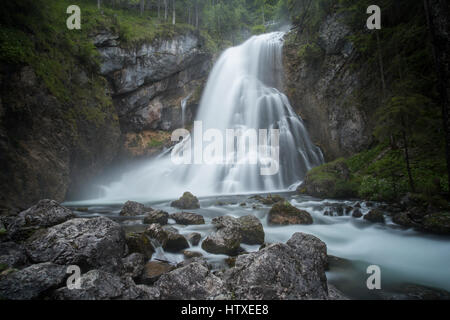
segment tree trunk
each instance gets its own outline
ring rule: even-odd
[[[160,20],[160,12],[161,0],[158,0],[157,5],[158,16],[158,20]]]
[[[97,3],[98,9],[101,9],[101,0],[97,0]]]
[[[377,43],[378,58],[379,62],[380,74],[382,86],[382,96],[384,100],[386,97],[386,85],[384,71],[384,67],[382,54],[378,30],[375,30],[376,37]]]
[[[199,19],[198,0],[196,0],[195,3],[196,19],[196,27],[198,30],[199,26]]]
[[[164,14],[164,21],[167,21],[168,17],[168,1],[170,0],[164,0],[165,13]]]
[[[176,23],[176,4],[175,0],[173,0],[172,5],[173,3],[173,11],[172,24],[175,25]]]
[[[140,12],[141,16],[143,15],[145,8],[145,0],[140,0]]]
[[[424,0],[424,7],[432,43],[436,71],[438,79],[438,88],[440,96],[442,112],[443,126],[445,137],[447,170],[448,178],[448,187],[450,193],[450,129],[449,106],[450,84],[449,78],[450,68],[450,40],[448,36],[450,31],[450,23],[448,18],[450,13],[449,6],[447,0]]]
[[[408,177],[411,190],[411,191],[415,193],[415,188],[414,181],[412,175],[410,163],[409,153],[408,144],[406,133],[405,122],[403,116],[401,119],[402,128],[403,126],[402,133],[402,137],[404,146],[405,160],[406,165],[407,169]]]

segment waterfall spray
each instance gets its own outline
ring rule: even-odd
[[[287,190],[303,180],[308,170],[323,163],[323,157],[320,149],[311,142],[302,120],[292,109],[287,97],[280,91],[282,87],[282,59],[283,33],[277,32],[252,37],[242,45],[225,50],[215,65],[210,75],[201,100],[196,120],[201,122],[204,130],[214,130],[226,136],[227,130],[278,130],[279,169],[275,175],[261,175],[261,168],[264,164],[264,158],[252,163],[243,160],[236,163],[203,163],[175,164],[169,155],[157,158],[138,168],[123,175],[121,179],[105,188],[105,200],[123,200],[127,199],[150,200],[176,198],[185,191],[189,190],[199,196],[240,193],[252,193]],[[174,147],[176,153],[190,138],[194,143],[200,139],[193,134]],[[244,160],[254,157],[250,147],[244,151]],[[238,152],[237,147],[232,150],[225,150],[225,157],[233,156]],[[273,148],[273,141],[268,137],[265,141],[267,149]]]

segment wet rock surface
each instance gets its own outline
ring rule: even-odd
[[[299,209],[291,205],[289,202],[285,201],[286,202],[279,202],[273,205],[269,213],[269,223],[278,225],[301,224],[312,224],[313,220],[311,216],[308,212]]]
[[[235,255],[240,252],[240,243],[253,244],[260,244],[264,243],[264,231],[259,219],[253,216],[245,216],[237,219],[229,216],[222,216],[212,220],[213,225],[216,227],[216,231],[210,234],[202,243],[202,248],[206,251],[211,253],[220,254]]]
[[[198,300],[225,299],[230,297],[223,280],[216,276],[204,265],[198,262],[194,262],[166,274],[162,275],[155,285],[159,290],[161,295],[161,299],[181,300]]]
[[[227,270],[226,274],[227,284],[237,299],[249,299],[253,300],[268,299],[326,299],[328,296],[325,272],[326,258],[326,245],[315,236],[297,233],[285,244],[272,244],[257,252],[239,256],[236,260],[234,268]]]
[[[155,211],[148,212],[143,220],[144,224],[150,224],[157,223],[161,225],[166,225],[168,222],[169,215],[167,212],[160,210],[153,210]]]
[[[143,215],[153,210],[151,208],[147,208],[142,204],[137,202],[131,201],[127,201],[124,205],[120,213],[120,216],[126,216],[130,217]]]
[[[144,286],[137,286],[130,277],[122,277],[99,270],[92,270],[81,276],[80,283],[80,289],[73,289],[71,290],[66,287],[56,290],[51,298],[58,300],[153,300],[159,298],[159,292],[153,288],[147,288]]]
[[[150,239],[148,237],[145,233],[131,233],[126,235],[126,242],[128,247],[129,253],[138,253],[143,254],[146,259],[151,259],[152,256],[155,251],[155,249],[151,243]]]
[[[385,222],[384,213],[379,210],[375,209],[373,210],[372,210],[364,216],[364,219],[375,223],[383,223]]]
[[[115,271],[120,270],[122,266],[121,259],[126,253],[126,242],[124,232],[118,223],[104,217],[98,217],[90,219],[77,218],[47,229],[32,236],[26,245],[27,254],[32,261],[36,263],[41,262],[51,262],[63,265],[70,265],[72,264],[87,268],[100,268],[109,271]]]
[[[200,208],[200,206],[198,198],[193,195],[193,194],[189,192],[185,192],[182,197],[178,200],[172,202],[170,206],[180,209],[196,209]]]
[[[63,266],[47,262],[45,263],[35,264],[24,269],[10,273],[8,275],[0,277],[0,298],[11,300],[28,300],[41,298],[52,289],[56,289],[63,284],[66,278],[66,268]]]
[[[205,224],[205,220],[204,220],[203,216],[202,216],[198,214],[185,212],[178,212],[180,213],[175,213],[170,215],[170,218],[176,221],[177,224],[184,225],[198,225]]]

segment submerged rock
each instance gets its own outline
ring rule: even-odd
[[[168,223],[169,214],[167,212],[160,210],[156,210],[148,212],[143,221],[145,225],[146,224],[150,224],[157,223],[161,225],[167,225]]]
[[[144,256],[147,260],[151,259],[152,256],[155,251],[155,250],[150,240],[145,233],[132,233],[126,235],[126,241],[129,251],[129,253],[139,253],[144,255]]]
[[[201,257],[204,255],[201,252],[185,250],[184,252],[183,250],[183,254],[185,258],[189,259]]]
[[[205,224],[205,221],[202,215],[192,213],[184,212],[178,212],[180,213],[175,213],[170,215],[170,218],[176,221],[177,224],[184,225],[200,225]]]
[[[408,212],[401,212],[397,214],[396,214],[392,217],[392,221],[397,224],[407,228],[411,228],[412,227],[417,226],[417,225],[410,217]]]
[[[197,262],[193,262],[185,266],[170,272],[162,275],[155,285],[159,290],[161,295],[161,299],[189,300],[224,299],[230,298],[230,295],[227,291],[223,280],[213,274],[204,264]]]
[[[81,288],[69,290],[67,287],[61,288],[55,291],[52,297],[57,300],[153,300],[159,298],[159,292],[154,288],[150,288],[143,286],[137,286],[130,277],[122,277],[99,270],[91,270],[81,276],[80,281]]]
[[[35,233],[29,240],[26,245],[27,254],[32,261],[37,263],[42,262],[51,262],[64,265],[77,265],[88,268],[99,268],[110,271],[116,272],[121,270],[122,265],[121,258],[126,254],[126,244],[125,235],[119,224],[105,217],[97,217],[90,219],[85,219],[77,218],[55,226],[41,232]]]
[[[273,205],[269,213],[269,223],[279,225],[302,224],[312,224],[313,220],[311,216],[308,212],[299,209],[291,205],[289,202],[285,201],[286,202],[279,202]]]
[[[360,209],[358,208],[357,208],[353,211],[352,216],[352,217],[357,218],[361,218],[363,215]]]
[[[273,195],[269,194],[265,199],[264,197],[257,195],[252,197],[249,199],[253,199],[262,203],[263,204],[268,205],[272,205],[278,202],[284,201],[286,200],[282,197],[278,195]]]
[[[225,276],[228,289],[233,292],[235,299],[252,300],[297,299],[327,299],[328,295],[325,268],[327,262],[326,245],[314,236],[296,232],[286,244],[279,243],[270,245],[260,251],[238,256],[235,263],[235,267],[226,271]]]
[[[63,285],[66,278],[66,267],[47,262],[48,263],[35,264],[21,270],[10,273],[8,275],[0,277],[0,299],[15,300],[26,300],[42,298],[42,295],[52,289],[55,289]]]
[[[382,298],[386,300],[450,300],[450,292],[440,289],[414,284],[406,284],[401,287],[395,292],[381,292]]]
[[[383,213],[379,210],[374,209],[367,213],[368,214],[364,215],[364,219],[375,223],[384,223],[385,221],[385,219]]]
[[[198,198],[193,195],[193,194],[189,192],[185,192],[182,197],[178,200],[172,202],[170,206],[175,207],[181,209],[196,209],[200,208],[200,206]]]
[[[128,217],[144,215],[146,212],[154,211],[150,208],[145,207],[143,204],[137,202],[131,201],[127,201],[124,205],[120,213],[120,216],[130,216]]]
[[[195,232],[188,234],[186,238],[190,242],[192,246],[197,246],[199,243],[201,239],[201,234],[196,232]]]
[[[438,213],[427,215],[424,218],[422,223],[425,230],[433,233],[442,234],[450,234],[450,213],[445,212],[443,213]]]

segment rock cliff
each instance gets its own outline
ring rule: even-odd
[[[359,152],[371,142],[371,126],[368,122],[368,118],[361,105],[364,101],[364,88],[371,78],[365,77],[363,68],[355,68],[354,64],[357,54],[348,36],[351,35],[351,30],[343,23],[341,14],[332,14],[323,22],[318,33],[318,44],[311,45],[306,37],[299,39],[293,32],[287,35],[284,50],[284,66],[286,91],[294,108],[304,120],[313,141],[322,148],[327,161]]]

